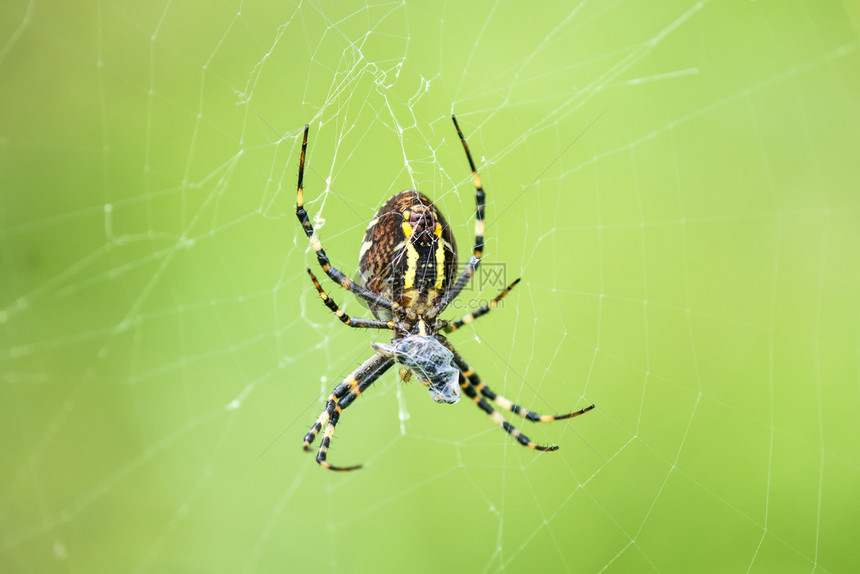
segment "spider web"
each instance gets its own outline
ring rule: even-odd
[[[159,571],[460,570],[843,572],[860,568],[853,528],[858,522],[860,370],[860,249],[857,151],[860,128],[858,14],[850,3],[634,1],[541,4],[540,14],[503,4],[371,3],[356,8],[312,3],[97,2],[74,5],[15,0],[0,7],[0,375],[3,466],[0,472],[0,563],[3,571]],[[451,224],[463,255],[472,241],[475,190],[449,115],[457,113],[488,193],[485,272],[448,315],[468,312],[520,275],[524,279],[497,310],[450,337],[488,386],[532,410],[551,414],[598,405],[580,419],[535,425],[508,417],[536,442],[561,446],[546,455],[519,447],[466,399],[454,406],[435,405],[420,387],[386,374],[342,416],[329,458],[335,464],[366,463],[360,473],[324,473],[301,448],[301,440],[333,386],[361,363],[384,334],[346,330],[320,302],[303,269],[316,266],[293,212],[301,129],[311,123],[306,182],[307,207],[333,264],[352,275],[365,226],[379,205],[400,189],[417,188],[436,200]],[[328,293],[352,315],[369,316],[356,300],[325,280]]]

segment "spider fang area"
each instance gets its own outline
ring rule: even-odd
[[[371,346],[377,351],[392,358],[409,369],[418,380],[427,387],[432,399],[437,402],[452,404],[460,401],[459,371],[453,364],[454,354],[432,336],[412,335],[395,340],[390,344],[381,344],[375,343]]]

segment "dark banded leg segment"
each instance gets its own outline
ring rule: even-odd
[[[442,327],[446,333],[452,332],[480,317],[496,307],[501,300],[510,292],[513,287],[519,283],[520,279],[518,278],[506,288],[496,297],[486,305],[484,305],[475,311],[453,322],[444,322]]]
[[[452,347],[451,349],[454,353],[454,359],[455,363],[462,373],[467,379],[471,387],[477,391],[483,396],[492,401],[501,408],[506,410],[533,422],[547,422],[567,419],[579,416],[595,408],[593,404],[578,411],[559,415],[542,415],[534,412],[514,403],[505,397],[497,394],[482,382],[477,374],[463,358]]]
[[[304,450],[309,451],[311,445],[321,430],[325,428],[316,459],[317,463],[325,468],[335,471],[350,471],[360,469],[361,465],[342,467],[334,466],[327,462],[327,452],[333,438],[336,425],[343,411],[374,382],[394,364],[393,360],[381,354],[375,354],[341,382],[332,392],[323,411],[305,437],[303,446]]]
[[[318,281],[310,269],[306,269],[313,283],[325,305],[336,315],[341,322],[350,327],[357,328],[381,329],[394,330],[394,322],[390,321],[373,320],[361,318],[352,318],[339,308],[337,304],[327,295]]]
[[[476,209],[475,232],[475,241],[473,253],[453,286],[427,314],[428,318],[434,318],[446,308],[460,293],[474,274],[480,262],[484,248],[484,237],[485,227],[484,223],[485,209],[485,195],[480,178],[471,155],[465,138],[454,115],[452,115],[452,120],[464,149],[472,172],[473,182],[476,189]]]
[[[473,180],[476,190],[476,213],[474,257],[479,260],[482,256],[484,245],[484,226],[485,204],[485,193],[482,186],[480,178],[471,155],[465,138],[454,115],[452,115],[452,120],[462,144],[468,160],[472,173]]]
[[[303,178],[309,126],[305,125],[300,160],[297,189],[296,215],[305,233],[323,271],[334,281],[344,288],[352,292],[374,306],[382,307],[391,311],[396,315],[402,309],[399,304],[369,291],[349,278],[339,270],[332,266],[310,221],[307,213],[303,206]]]
[[[496,424],[515,439],[520,444],[529,448],[540,451],[554,451],[558,449],[556,445],[548,446],[538,445],[532,441],[518,429],[512,425],[482,397],[478,393],[468,380],[464,373],[460,371],[460,386],[464,393],[473,400],[478,407],[491,417]]]

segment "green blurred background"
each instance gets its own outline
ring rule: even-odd
[[[10,2],[0,6],[0,564],[2,572],[179,572],[360,571],[857,572],[860,568],[860,452],[860,160],[860,18],[853,2],[688,1],[519,4],[244,2]],[[573,421],[519,426],[537,442],[561,445],[556,453],[539,454],[516,445],[467,400],[451,407],[434,404],[421,387],[386,375],[344,415],[329,458],[336,464],[366,463],[362,471],[346,475],[322,471],[300,444],[331,388],[367,357],[381,334],[346,330],[320,303],[303,269],[316,265],[293,214],[301,128],[311,122],[306,198],[334,264],[352,275],[366,222],[392,193],[415,186],[438,201],[467,254],[473,226],[474,190],[449,114],[457,113],[488,191],[487,267],[524,280],[496,312],[450,337],[489,385],[535,411],[557,413],[597,403],[597,410]],[[360,304],[328,281],[324,284],[349,313],[369,316]],[[464,296],[459,309],[496,294],[497,278]]]

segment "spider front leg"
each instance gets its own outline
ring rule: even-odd
[[[297,188],[296,215],[305,233],[323,271],[334,281],[344,288],[352,292],[372,305],[387,309],[396,315],[402,309],[399,304],[369,291],[355,282],[338,269],[332,266],[310,221],[307,213],[303,205],[303,180],[309,125],[305,125],[300,160]]]
[[[375,354],[341,382],[332,392],[323,411],[305,437],[303,446],[304,450],[309,451],[311,445],[320,431],[325,428],[316,459],[317,463],[325,468],[335,471],[350,471],[360,469],[361,465],[342,467],[334,466],[327,462],[327,451],[333,438],[336,425],[343,411],[374,382],[395,363],[392,359],[381,354]]]
[[[343,311],[338,306],[326,293],[310,269],[306,270],[325,305],[336,315],[341,322],[350,327],[357,328],[382,329],[394,330],[394,322],[390,321],[375,320],[360,318],[352,318]]]
[[[470,397],[477,406],[492,418],[494,422],[521,444],[533,449],[543,451],[552,451],[557,450],[558,446],[544,446],[534,443],[518,429],[507,421],[484,400],[485,396],[501,408],[535,422],[545,422],[576,417],[594,409],[595,404],[575,412],[558,415],[540,415],[516,404],[504,397],[495,393],[481,381],[477,374],[447,340],[443,337],[436,336],[454,355],[454,362],[459,371],[461,388],[466,395]]]
[[[467,379],[471,387],[500,407],[533,422],[547,422],[577,417],[595,408],[594,404],[574,412],[557,415],[542,415],[529,410],[514,403],[505,397],[497,394],[482,382],[477,374],[456,350],[451,347],[454,353],[454,359],[455,363],[462,373]]]
[[[515,439],[519,443],[532,449],[542,451],[553,451],[558,449],[558,445],[547,446],[539,445],[533,442],[518,429],[502,417],[500,413],[493,409],[476,390],[471,384],[463,371],[460,371],[460,386],[464,393],[473,400],[478,407],[491,417],[496,424]]]

